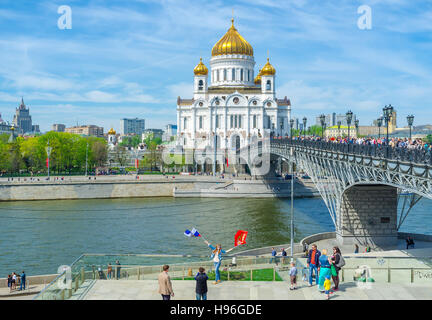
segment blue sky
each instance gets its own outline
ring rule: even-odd
[[[42,131],[49,130],[52,123],[103,125],[107,131],[112,125],[117,130],[122,117],[145,117],[147,127],[161,128],[166,124],[176,122],[176,97],[192,98],[193,69],[201,56],[208,67],[212,47],[229,27],[233,9],[237,29],[253,47],[257,68],[265,63],[268,50],[272,63],[277,71],[276,86],[278,97],[287,96],[291,99],[294,117],[308,116],[310,125],[320,113],[345,113],[349,108],[358,115],[361,124],[367,125],[377,118],[383,106],[390,103],[397,108],[399,125],[406,125],[406,116],[413,112],[416,124],[432,123],[432,0],[333,0],[241,0],[237,1],[141,0],[86,1],[76,0],[0,0],[0,112],[5,120],[11,121],[22,95],[30,107],[34,123],[40,124]],[[57,27],[58,9],[63,4],[72,8],[72,30],[61,30]],[[356,11],[363,4],[372,8],[372,30],[360,30],[356,23],[361,15]]]

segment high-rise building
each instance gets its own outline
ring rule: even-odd
[[[32,119],[29,113],[29,107],[28,110],[25,104],[24,105],[23,97],[20,106],[16,109],[16,113],[14,116],[13,123],[15,126],[18,132],[23,134],[24,133],[33,132],[32,123]]]
[[[76,126],[68,128],[65,128],[65,132],[82,135],[90,136],[103,137],[103,127],[99,127],[95,125],[85,125],[83,126]]]
[[[135,119],[132,119],[124,118],[120,120],[120,131],[122,135],[134,134],[141,135],[145,130],[145,119],[133,118]]]
[[[0,115],[0,134],[11,134],[13,130],[12,127],[14,127],[7,122],[2,119],[1,114]]]
[[[170,141],[172,136],[176,136],[177,134],[177,125],[171,124],[169,124],[164,127],[164,132],[162,136],[162,140],[165,141]]]
[[[65,132],[65,130],[66,126],[63,124],[53,124],[52,127],[52,131],[59,132]]]

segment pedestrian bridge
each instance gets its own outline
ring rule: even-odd
[[[304,171],[313,181],[327,206],[336,229],[337,238],[342,244],[357,243],[374,246],[391,245],[397,243],[397,232],[412,208],[422,197],[432,199],[432,156],[431,151],[394,148],[388,146],[343,144],[319,141],[283,139],[271,139],[269,146],[271,158],[294,163],[298,170]]]

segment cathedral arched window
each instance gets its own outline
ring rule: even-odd
[[[257,126],[257,116],[255,115],[253,115],[253,128],[255,129]]]
[[[271,81],[269,80],[267,80],[266,85],[266,90],[271,90]]]
[[[187,119],[185,116],[184,121],[184,127],[182,128],[187,129]]]
[[[233,81],[237,80],[235,78],[235,70],[233,67],[232,72],[232,81]]]
[[[243,81],[243,73],[244,73],[242,68],[241,70],[240,68],[240,81]]]
[[[250,71],[248,68],[247,75],[247,81],[250,81]]]
[[[198,85],[198,90],[203,90],[203,80],[199,80]]]
[[[216,81],[219,82],[219,70],[216,70]]]
[[[227,70],[225,69],[223,69],[223,80],[226,81],[227,79]]]
[[[203,118],[201,115],[199,118],[199,129],[202,129],[203,122]]]

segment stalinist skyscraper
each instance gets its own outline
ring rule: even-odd
[[[27,109],[22,97],[22,102],[18,108],[16,108],[16,113],[14,116],[13,123],[15,127],[18,127],[18,131],[21,133],[25,133],[32,132],[33,130],[32,125],[32,121],[31,117],[29,113],[29,108]]]

